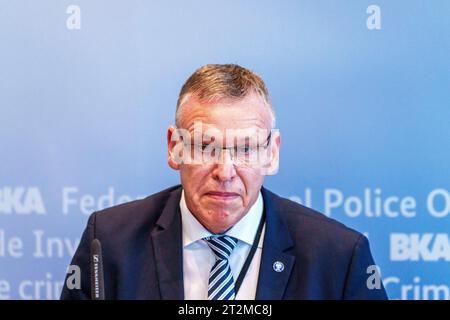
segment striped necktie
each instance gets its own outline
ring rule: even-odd
[[[238,241],[237,239],[229,236],[220,236],[218,237],[210,237],[204,238],[216,257],[216,260],[210,272],[208,288],[208,300],[235,300],[234,280],[229,263],[229,258]]]

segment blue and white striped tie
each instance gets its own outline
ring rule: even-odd
[[[229,263],[229,258],[238,241],[237,239],[229,236],[220,236],[218,237],[210,237],[204,238],[213,252],[216,258],[216,260],[210,272],[208,290],[208,300],[235,300],[234,280]]]

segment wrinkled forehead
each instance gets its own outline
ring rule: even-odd
[[[208,101],[201,101],[193,96],[183,103],[180,108],[177,120],[177,127],[193,131],[195,123],[201,123],[203,130],[220,130],[225,134],[227,129],[241,129],[249,132],[258,128],[270,130],[272,121],[270,111],[264,100],[258,94],[250,94],[244,98],[238,99],[219,99]]]

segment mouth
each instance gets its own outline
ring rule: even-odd
[[[211,191],[209,193],[208,191],[205,195],[213,199],[221,201],[229,201],[234,200],[240,196],[238,193],[232,192]]]

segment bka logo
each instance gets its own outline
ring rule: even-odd
[[[20,214],[29,214],[33,213],[40,214],[45,214],[46,210],[44,204],[39,188],[35,187],[31,187],[27,188],[23,187],[17,187],[13,188],[9,187],[0,188],[0,213],[7,214],[11,214],[15,213]]]
[[[417,261],[421,260],[426,261],[450,261],[450,243],[448,235],[444,233],[434,234],[430,233],[422,234],[414,233],[410,234],[398,233],[393,233],[390,237],[390,257],[392,261]]]

